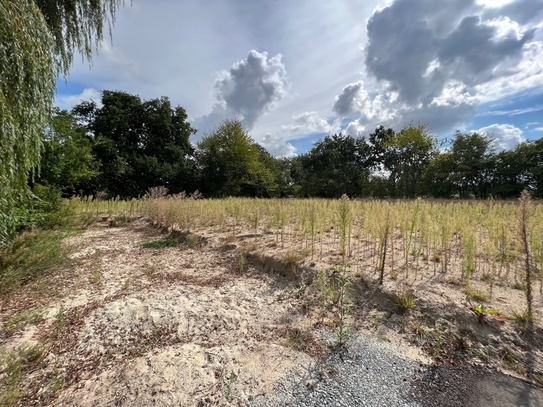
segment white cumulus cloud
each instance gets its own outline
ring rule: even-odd
[[[333,123],[331,125],[326,119],[322,117],[315,111],[307,112],[294,115],[292,124],[281,126],[281,131],[292,135],[297,134],[305,134],[324,133],[333,132],[336,127]]]
[[[57,95],[55,102],[58,107],[62,109],[69,110],[76,105],[84,101],[93,101],[100,105],[101,97],[101,93],[97,90],[93,88],[85,88],[80,94],[72,95]]]
[[[268,53],[250,50],[246,58],[233,64],[229,71],[223,70],[217,73],[213,87],[216,97],[216,101],[210,113],[195,119],[191,124],[200,131],[197,138],[214,129],[224,120],[236,118],[241,120],[246,129],[251,130],[260,117],[274,108],[279,101],[287,94],[289,86],[286,68],[282,61],[282,55],[278,54],[272,57],[268,57]]]
[[[519,144],[527,140],[523,136],[523,131],[515,126],[510,124],[493,124],[473,131],[482,134],[488,134],[495,140],[497,149],[500,150],[509,150],[515,148]]]

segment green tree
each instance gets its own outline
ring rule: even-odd
[[[441,198],[450,198],[458,191],[453,181],[453,175],[456,169],[456,166],[453,155],[449,152],[438,153],[428,164],[422,176],[418,188],[418,194]]]
[[[193,148],[189,140],[190,136],[196,132],[187,121],[186,111],[181,106],[173,107],[167,97],[143,101],[137,96],[122,91],[102,91],[101,108],[91,102],[85,102],[74,107],[73,111],[80,121],[85,123],[94,140],[93,153],[100,163],[100,175],[94,188],[98,190],[104,190],[113,196],[134,197],[144,194],[150,187],[165,186],[173,193],[194,189]]]
[[[70,194],[83,183],[87,182],[98,175],[98,163],[92,154],[92,145],[83,128],[77,124],[75,117],[68,112],[57,108],[54,112],[51,123],[44,132],[44,146],[40,164],[41,170],[36,179],[37,183],[54,187],[66,193]]]
[[[271,156],[251,138],[238,120],[224,121],[216,130],[207,135],[198,143],[197,158],[201,173],[201,191],[207,196],[272,196],[277,194],[277,180],[270,165]]]
[[[72,62],[74,53],[79,52],[90,61],[93,47],[102,40],[104,21],[112,22],[117,7],[123,2],[118,0],[46,0],[26,1],[0,0],[0,146],[1,150],[0,163],[0,243],[14,232],[12,216],[15,206],[25,192],[29,172],[38,165],[42,144],[42,132],[48,122],[52,108],[58,75],[62,73],[67,74]]]
[[[491,192],[494,195],[501,198],[511,198],[519,196],[523,190],[527,190],[535,197],[543,197],[543,138],[538,140],[525,142],[518,145],[512,150],[501,152],[491,158],[494,170]]]
[[[412,124],[408,124],[400,131],[388,137],[384,159],[384,166],[386,170],[390,172],[388,179],[390,187],[390,195],[398,197],[407,197],[411,198],[415,196],[418,188],[418,183],[428,165],[436,151],[436,139],[429,134],[426,125],[415,126]]]
[[[456,166],[452,176],[452,180],[457,189],[458,193],[460,197],[468,197],[473,196],[477,198],[483,198],[488,196],[493,175],[492,164],[491,159],[494,154],[493,141],[488,135],[476,133],[462,133],[457,130],[451,149],[451,154]]]
[[[368,180],[370,173],[369,165],[370,161],[370,146],[364,138],[358,139],[340,133],[332,136],[326,136],[323,140],[317,141],[309,152],[300,157],[303,177],[301,183],[300,194],[305,196],[334,197],[339,197],[345,194],[351,197],[360,196]]]

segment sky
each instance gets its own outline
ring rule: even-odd
[[[254,140],[276,156],[291,156],[307,152],[315,142],[330,134],[341,132],[357,137],[367,136],[379,125],[399,130],[408,123],[427,124],[430,133],[439,139],[451,138],[456,131],[486,133],[495,138],[498,150],[514,148],[518,143],[543,137],[543,0],[330,0],[325,2],[314,0],[134,0],[117,12],[111,37],[101,43],[91,65],[77,57],[67,80],[59,78],[55,103],[66,110],[83,100],[99,101],[102,90],[119,90],[138,95],[144,100],[167,96],[173,105],[185,108],[192,126],[199,131],[190,139],[195,144],[227,119],[240,119]]]

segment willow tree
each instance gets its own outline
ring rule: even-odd
[[[116,0],[0,0],[0,244],[13,232],[13,210],[21,196],[26,192],[28,176],[39,164],[43,130],[47,124],[52,110],[57,78],[61,75],[67,76],[75,54],[79,53],[90,62],[93,50],[102,40],[104,26],[111,28],[116,10],[124,1]]]

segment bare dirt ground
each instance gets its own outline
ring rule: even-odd
[[[441,368],[468,361],[495,367],[537,385],[543,381],[543,330],[538,322],[530,329],[511,322],[478,315],[472,310],[453,270],[443,277],[431,262],[414,265],[410,276],[388,276],[382,286],[376,283],[377,275],[370,248],[359,247],[356,261],[337,255],[337,242],[332,232],[324,238],[312,259],[307,249],[307,242],[293,234],[283,244],[272,231],[232,233],[217,227],[207,227],[188,234],[158,230],[142,218],[122,227],[110,227],[100,222],[67,241],[74,264],[56,275],[30,285],[5,301],[0,308],[0,345],[4,353],[22,348],[39,347],[43,353],[24,370],[23,395],[18,405],[89,406],[113,405],[126,406],[167,406],[240,405],[272,390],[275,384],[292,369],[303,369],[325,359],[328,349],[311,333],[318,329],[338,330],[337,301],[322,295],[322,284],[336,284],[338,272],[332,266],[348,262],[350,273],[348,324],[351,330],[364,330],[407,350],[403,353],[427,366],[436,361]],[[487,305],[501,310],[522,309],[523,291],[495,283],[492,301]],[[416,305],[405,314],[400,311],[394,294],[406,289],[413,293]],[[143,242],[164,240],[167,235],[181,242],[177,247],[143,248]],[[430,393],[437,380],[426,376],[418,378],[418,391]],[[454,387],[473,393],[472,380],[460,383],[457,375]],[[535,307],[540,322],[543,299],[537,292]],[[529,386],[528,382],[507,378],[519,386]],[[484,281],[475,279],[472,286],[484,288]]]

